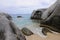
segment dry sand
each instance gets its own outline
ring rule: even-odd
[[[38,35],[34,34],[30,36],[26,36],[26,39],[29,40],[60,40],[60,34],[59,34],[47,33],[47,37],[46,38],[42,37],[41,37]]]

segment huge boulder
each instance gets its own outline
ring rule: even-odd
[[[52,5],[43,13],[41,18],[42,18],[41,24],[40,25],[41,27],[45,27],[51,30],[52,31],[60,33],[60,0],[58,0]]]
[[[12,20],[12,18],[8,13],[0,12],[1,17],[2,16],[5,16],[8,20]]]
[[[31,15],[31,19],[40,19],[41,21],[41,16],[43,13],[47,8],[43,8],[45,9],[38,9],[33,11]]]
[[[23,35],[19,28],[17,28],[15,24],[11,21],[10,22],[9,18],[6,18],[8,17],[4,14],[1,14],[0,17],[0,40],[26,40],[25,36]]]

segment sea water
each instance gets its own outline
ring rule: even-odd
[[[45,37],[42,33],[41,30],[42,32],[42,28],[40,26],[40,20],[32,20],[30,19],[31,15],[32,14],[11,14],[11,15],[13,19],[13,21],[17,27],[21,29],[25,27],[27,28],[35,34]],[[19,18],[17,16],[23,16]]]
[[[32,14],[13,14],[11,15],[13,19],[13,21],[18,27],[23,28],[21,27],[29,25],[33,25],[36,24],[34,25],[40,24],[40,20],[32,20],[30,19],[31,15]],[[23,16],[19,18],[17,16]]]

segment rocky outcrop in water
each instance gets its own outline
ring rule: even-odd
[[[53,31],[60,33],[60,0],[57,0],[57,1],[44,12],[41,17],[42,19],[40,26],[43,27],[45,27]]]
[[[0,40],[26,40],[25,36],[23,35],[19,28],[15,27],[17,26],[12,22],[11,17],[10,15],[3,13],[1,13],[0,16]]]
[[[33,34],[33,32],[32,32],[28,29],[24,27],[22,30],[21,30],[24,35],[29,36]]]
[[[22,16],[17,16],[17,18],[22,18]]]
[[[31,19],[40,19],[41,21],[41,15],[42,15],[45,10],[46,12],[46,9],[37,9],[39,10],[35,10],[32,12]]]

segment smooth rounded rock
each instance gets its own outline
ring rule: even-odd
[[[37,19],[41,20],[41,17],[44,11],[46,11],[46,9],[36,9],[38,10],[34,10],[31,15],[31,19],[36,19],[37,21]]]
[[[24,28],[21,30],[24,35],[29,36],[33,34],[29,29],[25,28]]]
[[[41,19],[42,17],[42,21],[40,23],[41,25],[39,26],[44,27],[45,27],[55,32],[60,33],[60,0],[58,0],[52,5],[43,13]]]
[[[26,40],[25,36],[23,34],[20,30],[12,21],[12,19],[10,22],[10,17],[9,16],[11,15],[6,16],[7,14],[6,15],[2,13],[0,15],[0,40]]]

